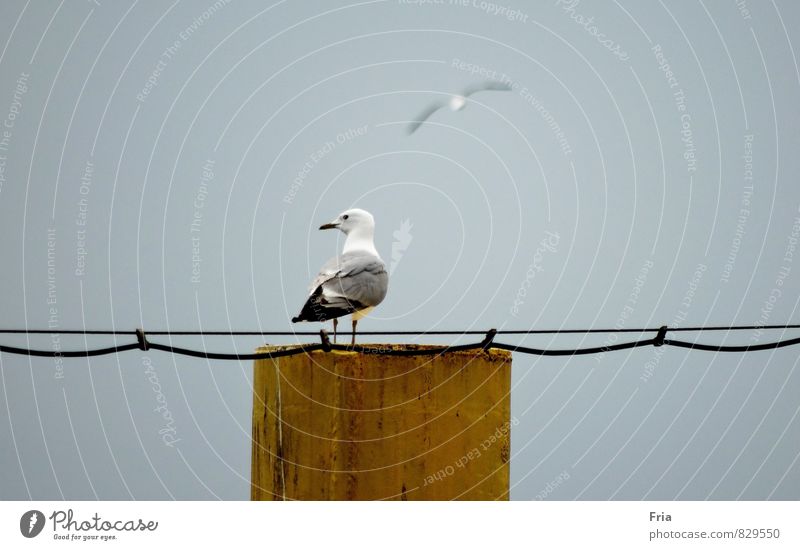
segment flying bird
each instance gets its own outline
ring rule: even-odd
[[[309,296],[298,316],[292,318],[292,322],[325,322],[333,319],[334,343],[336,339],[336,331],[339,317],[352,314],[352,340],[351,345],[355,345],[356,323],[376,306],[382,302],[386,295],[388,287],[388,275],[385,264],[376,251],[373,240],[375,223],[372,215],[364,210],[356,208],[343,212],[334,220],[321,226],[319,230],[338,229],[347,235],[341,254],[325,263],[309,287]]]
[[[482,83],[473,85],[468,87],[459,94],[452,95],[447,101],[439,101],[432,104],[415,119],[408,127],[408,134],[412,134],[431,116],[441,108],[448,107],[453,111],[458,111],[464,108],[467,102],[467,98],[476,93],[484,91],[508,91],[512,90],[511,84],[507,82],[487,81]]]

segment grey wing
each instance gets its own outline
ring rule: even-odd
[[[465,97],[481,91],[510,91],[512,88],[510,84],[506,82],[491,81],[487,81],[482,83],[470,86],[465,89],[462,94]]]
[[[408,134],[414,133],[429,117],[445,105],[440,102],[438,102],[431,105],[417,117],[414,121],[410,123],[407,130]]]
[[[388,275],[384,262],[379,258],[372,256],[357,255],[349,257],[345,254],[341,259],[339,272],[322,283],[322,293],[325,301],[332,305],[343,307],[347,306],[357,309],[375,306],[382,302],[386,295],[388,287]]]
[[[339,257],[334,257],[327,261],[321,268],[318,274],[311,283],[308,288],[309,296],[319,287],[325,282],[338,274],[340,270],[341,258]]]

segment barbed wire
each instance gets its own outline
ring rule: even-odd
[[[565,356],[595,354],[647,346],[673,346],[694,350],[739,353],[775,349],[800,344],[800,337],[759,344],[727,346],[666,339],[667,332],[739,331],[744,330],[786,330],[800,328],[797,324],[782,325],[758,325],[682,327],[586,329],[552,329],[465,331],[371,331],[357,332],[361,335],[485,335],[482,341],[468,344],[409,348],[396,348],[391,345],[347,345],[331,343],[326,329],[318,332],[301,331],[151,331],[146,334],[141,328],[131,331],[96,330],[1,329],[0,334],[69,334],[92,335],[136,336],[138,342],[94,349],[64,351],[58,350],[42,350],[0,345],[0,352],[28,356],[73,358],[109,355],[137,349],[141,351],[157,350],[179,355],[216,360],[246,360],[271,359],[316,351],[345,351],[394,356],[439,355],[452,352],[479,349],[486,351],[496,349],[526,354],[545,356]],[[305,336],[312,335],[320,337],[320,343],[298,345],[268,352],[248,353],[217,353],[174,346],[149,341],[146,336]],[[499,334],[512,335],[622,333],[642,333],[657,332],[654,337],[615,344],[573,349],[542,349],[495,342],[494,338]],[[352,335],[352,332],[340,332],[341,335]]]
[[[319,331],[233,331],[203,330],[175,331],[163,330],[161,331],[147,331],[147,335],[156,336],[319,336]],[[661,327],[649,328],[604,328],[582,329],[518,329],[498,330],[496,334],[521,335],[550,334],[632,333],[657,332]],[[89,335],[136,335],[138,330],[50,329],[0,329],[0,334],[66,334]],[[669,332],[735,331],[752,330],[795,329],[800,328],[800,324],[785,324],[781,325],[745,325],[723,326],[718,325],[679,327],[668,327]],[[406,330],[404,331],[358,331],[358,335],[485,335],[487,330]],[[337,334],[351,335],[351,332],[341,331]]]

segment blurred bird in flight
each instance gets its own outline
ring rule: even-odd
[[[408,127],[407,131],[409,135],[412,134],[434,114],[439,110],[445,107],[449,107],[453,111],[458,111],[464,108],[467,102],[467,98],[476,93],[484,91],[508,91],[512,90],[511,84],[506,82],[491,81],[487,81],[482,83],[473,85],[466,88],[459,94],[453,95],[445,101],[438,101],[428,106]]]

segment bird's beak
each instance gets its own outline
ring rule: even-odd
[[[319,230],[323,230],[332,229],[338,228],[340,224],[339,224],[338,220],[332,222],[324,224],[319,227]]]

